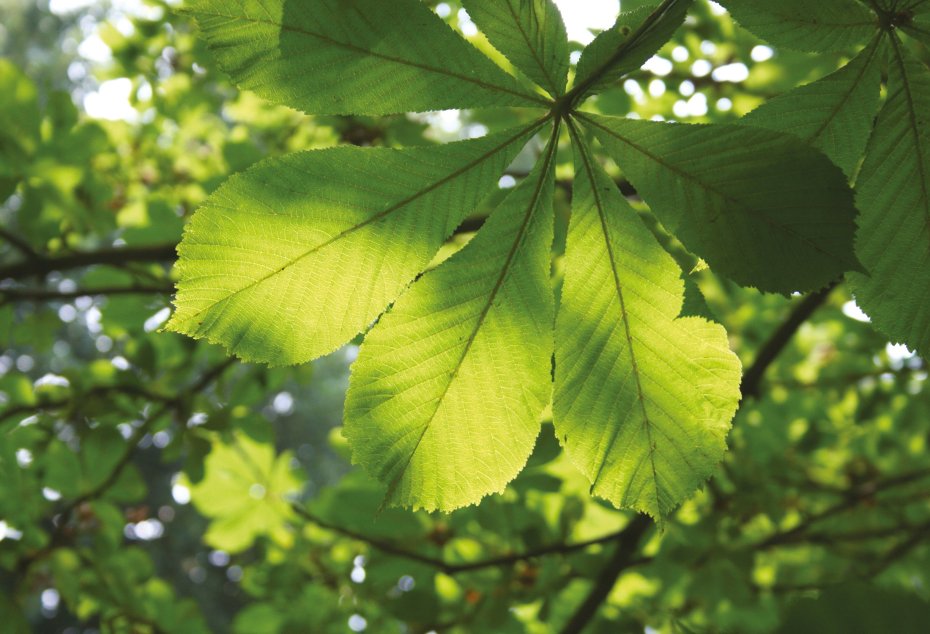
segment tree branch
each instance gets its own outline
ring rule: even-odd
[[[763,377],[765,373],[787,346],[802,324],[809,319],[818,308],[824,303],[831,292],[837,286],[837,282],[833,282],[822,290],[809,294],[793,308],[786,319],[772,334],[759,350],[753,362],[745,372],[742,379],[741,388],[743,399],[750,398],[755,398],[759,396]]]
[[[121,266],[131,262],[170,262],[176,258],[176,243],[131,247],[106,248],[94,251],[81,251],[52,256],[44,256],[0,267],[0,280],[9,279],[20,279],[32,276],[43,276],[53,271],[60,271],[94,265],[110,265]]]
[[[581,542],[553,544],[524,552],[494,557],[468,563],[454,563],[407,549],[395,543],[373,537],[345,527],[338,526],[318,517],[302,506],[293,502],[290,507],[301,518],[320,527],[349,538],[364,542],[382,552],[428,565],[450,575],[493,567],[508,566],[519,562],[553,554],[569,554],[596,545],[615,541],[627,534],[630,525],[619,531]],[[630,564],[634,566],[649,560],[640,559]]]
[[[55,289],[37,288],[0,288],[0,296],[4,297],[0,301],[0,305],[11,302],[32,301],[38,301],[69,300],[81,297],[89,297],[107,295],[135,295],[158,294],[170,294],[174,292],[174,287],[168,283],[163,285],[113,286],[77,289],[72,291],[59,291]]]
[[[596,615],[600,607],[609,595],[623,571],[631,567],[636,561],[634,555],[641,540],[647,531],[652,526],[652,522],[646,515],[639,515],[632,520],[623,531],[618,534],[616,550],[611,558],[600,572],[591,591],[566,624],[561,630],[562,634],[579,634]]]
[[[906,485],[930,477],[930,468],[923,468],[889,477],[883,480],[873,480],[858,485],[851,490],[846,498],[838,503],[810,516],[799,524],[790,529],[776,533],[754,545],[752,549],[761,550],[789,543],[804,541],[804,533],[818,523],[824,520],[854,508],[864,501],[885,490]]]
[[[158,419],[169,411],[178,409],[182,406],[186,395],[195,394],[203,390],[219,378],[229,367],[238,361],[234,358],[230,357],[217,364],[206,372],[196,381],[173,397],[163,396],[150,392],[144,391],[139,394],[163,402],[162,406],[146,418],[127,440],[124,451],[106,478],[98,484],[64,504],[55,514],[58,518],[55,528],[46,546],[20,559],[15,568],[17,576],[24,575],[31,565],[47,556],[63,543],[64,531],[73,512],[81,505],[102,495],[119,480],[122,473],[131,462],[139,443]]]
[[[0,226],[0,238],[7,242],[21,253],[25,257],[30,260],[40,259],[41,257],[25,240]]]

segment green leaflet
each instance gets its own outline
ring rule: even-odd
[[[444,241],[494,186],[501,173],[541,124],[537,123],[523,129],[441,146],[396,149],[344,147],[298,153],[266,161],[228,180],[195,214],[179,247],[178,292],[168,329],[222,344],[241,358],[278,365],[298,363],[329,353],[365,329],[428,263]]]
[[[743,27],[774,45],[804,51],[819,52],[842,51],[865,43],[874,35],[878,27],[878,21],[875,15],[856,0],[721,0],[723,4]]]
[[[592,156],[582,140],[575,136],[575,174],[572,217],[569,229],[563,291],[556,326],[556,360],[553,417],[556,432],[572,460],[592,482],[592,492],[622,507],[634,508],[662,520],[712,473],[726,450],[725,436],[739,401],[740,363],[729,347],[725,329],[698,317],[676,318],[683,304],[684,287],[678,266],[648,230]]]
[[[564,93],[569,65],[569,51],[566,30],[560,14],[552,0],[464,0],[463,5],[494,46],[510,60],[513,64],[552,96],[557,97]]]
[[[861,211],[856,246],[858,255],[870,275],[850,274],[849,279],[857,302],[872,319],[874,326],[894,341],[905,343],[922,355],[930,354],[930,262],[930,70],[906,51],[897,36],[891,35],[892,52],[889,74],[888,97],[879,115],[857,183],[857,204]]]
[[[484,495],[501,490],[524,468],[539,430],[539,418],[551,395],[550,367],[554,305],[550,277],[550,250],[553,234],[551,209],[558,124],[544,156],[530,175],[506,197],[474,239],[460,252],[418,280],[367,335],[353,368],[346,404],[345,434],[353,450],[353,460],[388,486],[387,503],[444,511],[478,502]]]
[[[852,194],[841,171],[820,154],[789,135],[747,126],[671,124],[580,114],[580,119],[591,129],[669,231],[677,235],[684,245],[722,274],[743,285],[757,286],[760,290],[787,293],[822,287],[848,270],[859,267],[853,252],[854,216]]]
[[[846,66],[819,80],[776,97],[746,115],[740,122],[755,126],[792,133],[807,143],[821,150],[850,177],[853,173],[865,150],[874,117],[879,108],[881,77],[880,37],[876,37],[873,42]]]
[[[636,70],[667,42],[684,21],[693,0],[666,0],[656,7],[645,7],[620,15],[613,27],[599,34],[583,52],[579,61],[573,91],[582,96],[599,92],[632,71]]]
[[[419,0],[188,0],[187,9],[196,19],[218,62],[240,88],[253,90],[264,98],[314,114],[380,114],[507,105],[545,107],[545,100],[524,89],[509,75],[476,50]]]

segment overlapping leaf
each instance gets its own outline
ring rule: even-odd
[[[930,46],[930,3],[923,1],[918,3],[916,0],[911,3],[913,14],[909,20],[905,20],[901,28],[909,35],[918,39],[926,46]]]
[[[526,89],[475,49],[418,0],[190,0],[185,7],[195,18],[221,66],[241,88],[249,89],[270,100],[316,114],[381,114],[489,106],[546,106],[543,100]]]
[[[742,284],[782,293],[819,288],[857,265],[853,250],[855,212],[851,192],[841,171],[820,154],[789,135],[746,126],[669,124],[584,114],[581,120],[592,130],[663,223],[688,247],[721,273]]]
[[[557,8],[552,0],[464,0],[463,5],[494,46],[504,54],[513,64],[554,97],[561,95],[565,89],[569,65],[569,53],[566,29]]]
[[[539,125],[534,124],[523,129],[442,146],[396,149],[343,147],[293,154],[263,163],[231,179],[207,200],[188,226],[179,251],[181,280],[169,329],[223,344],[241,358],[276,364],[300,363],[332,351],[366,328],[421,270],[464,217],[475,208]]]
[[[473,240],[464,249],[417,281],[367,336],[353,369],[347,400],[345,433],[353,448],[353,458],[388,486],[388,501],[417,508],[448,510],[477,502],[488,493],[499,491],[523,469],[539,430],[539,416],[549,400],[551,388],[550,365],[554,303],[550,281],[550,248],[553,236],[551,215],[555,138],[534,171],[512,191]]]
[[[775,45],[799,50],[818,52],[841,51],[866,43],[875,33],[878,25],[877,16],[855,0],[775,0],[766,1],[754,0],[722,0],[724,5],[741,25],[751,32]]]
[[[857,203],[861,211],[856,248],[869,275],[853,274],[849,277],[857,302],[871,317],[875,326],[893,340],[904,343],[924,355],[930,354],[930,240],[930,70],[906,51],[896,36],[892,36],[892,48],[887,99],[880,113],[867,150],[867,155],[857,183]]]
[[[726,450],[725,437],[739,398],[740,365],[729,348],[724,327],[697,317],[676,318],[682,306],[684,287],[677,264],[664,250],[583,145],[576,143],[573,211],[568,237],[564,284],[556,328],[556,354],[554,420],[557,434],[573,460],[592,482],[592,491],[619,506],[635,508],[661,519],[699,486],[712,472]]]
[[[600,91],[629,73],[640,68],[672,35],[683,22],[692,0],[666,0],[655,7],[643,7],[620,15],[613,27],[599,34],[583,52],[579,61],[573,90],[577,90],[582,95],[592,94]]]
[[[847,65],[824,78],[774,98],[745,116],[741,121],[751,125],[792,133],[807,143],[821,150],[848,175],[852,175],[865,150],[874,117],[879,107],[881,76],[881,41],[877,36],[874,41]]]

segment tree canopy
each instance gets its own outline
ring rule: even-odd
[[[267,0],[83,3],[0,0],[0,142],[0,580],[0,619],[13,632],[706,632],[924,632],[930,624],[930,406],[925,389],[930,338],[930,5],[926,0],[776,1],[622,0],[610,27],[578,32],[564,21],[583,4],[550,0]]]

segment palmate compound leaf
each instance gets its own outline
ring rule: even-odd
[[[611,28],[600,33],[582,52],[572,90],[582,96],[599,92],[632,71],[636,70],[667,42],[683,22],[693,0],[665,0],[656,6],[644,7],[620,14],[616,22]]]
[[[485,495],[502,490],[524,467],[539,431],[539,418],[550,397],[554,301],[550,279],[550,250],[553,237],[552,195],[558,123],[542,158],[528,177],[509,194],[470,243],[437,268],[424,274],[394,305],[366,337],[353,368],[346,403],[345,434],[352,448],[354,460],[388,486],[386,502],[417,508],[446,511],[478,502]]]
[[[911,56],[895,35],[891,35],[892,54],[889,66],[888,95],[877,120],[857,182],[857,203],[861,211],[855,248],[869,275],[852,273],[848,276],[856,301],[871,318],[874,326],[894,341],[904,343],[922,355],[930,355],[930,211],[930,70],[920,61]]]
[[[851,178],[863,155],[875,115],[879,108],[881,79],[882,39],[876,35],[871,44],[845,66],[826,77],[773,98],[742,118],[741,123],[790,133],[822,151]]]
[[[639,509],[660,521],[711,474],[726,450],[725,437],[739,401],[740,363],[729,348],[725,328],[699,317],[678,317],[685,293],[680,270],[591,155],[583,140],[574,135],[575,178],[565,262],[565,277],[556,326],[555,391],[552,414],[556,432],[572,460],[592,482],[592,492],[622,507]]]
[[[773,292],[787,293],[820,288],[849,270],[860,267],[853,252],[854,210],[852,193],[842,172],[820,153],[788,134],[738,125],[670,124],[580,113],[578,118],[592,131],[668,230],[676,235],[686,247],[706,260],[715,270],[741,284]]]
[[[331,350],[370,324],[404,289],[467,212],[473,208],[524,142],[542,126],[542,120],[514,133],[440,147],[387,150],[336,148],[272,160],[230,180],[192,220],[181,248],[179,297],[170,328],[225,343],[240,356],[279,364],[300,362]],[[550,398],[553,306],[549,274],[553,173],[556,130],[539,166],[507,197],[471,244],[414,284],[368,335],[353,370],[344,427],[356,461],[388,485],[388,503],[448,511],[502,489],[524,465],[538,432],[538,417]],[[669,227],[715,255],[710,262],[737,279],[785,292],[827,283],[838,271],[854,266],[850,194],[838,169],[792,136],[747,127],[659,125],[583,115],[631,177]],[[374,0],[222,3],[198,0],[194,11],[216,53],[239,85],[307,111],[383,113],[453,106],[546,104],[476,53],[414,0],[387,4]],[[667,443],[633,434],[629,450],[656,466],[651,483],[632,462],[606,454],[592,478],[597,492],[661,518],[704,479],[718,459],[735,399],[738,368],[712,323],[691,319],[674,320],[682,297],[661,263],[651,270],[660,284],[653,297],[675,295],[670,301],[621,309],[630,352],[649,339],[639,328],[665,324],[669,341],[699,381],[673,404],[648,391],[666,378],[656,361],[637,372],[638,400],[667,407],[657,415],[640,406],[647,433],[673,439]],[[555,109],[560,113],[601,85],[602,76],[623,74],[633,56],[647,58],[683,19],[688,0],[666,0],[633,31],[623,56],[589,57],[594,68]],[[613,286],[636,289],[636,282],[616,274]],[[659,472],[677,460],[681,471]],[[690,348],[675,344],[691,335]],[[584,450],[570,450],[585,464]],[[671,455],[693,441],[686,454]]]
[[[207,42],[222,68],[240,88],[252,90],[262,97],[313,114],[381,114],[492,106],[546,106],[545,100],[520,86],[514,79],[468,43],[419,0],[188,0],[184,8],[196,19]]]
[[[489,41],[517,67],[552,96],[560,96],[565,90],[569,65],[569,48],[566,30],[559,11],[552,0],[463,0],[463,5],[471,17],[486,35]]]
[[[876,15],[856,0],[721,0],[723,4],[738,23],[752,33],[776,46],[805,51],[816,52],[843,51],[865,43],[873,37],[878,27],[878,19]]]
[[[187,227],[179,249],[177,308],[166,328],[223,345],[242,359],[278,365],[298,363],[329,353],[365,329],[425,266],[461,221],[495,185],[503,170],[542,124],[537,122],[524,128],[446,145],[398,149],[343,147],[297,153],[268,160],[228,180],[199,209]]]

